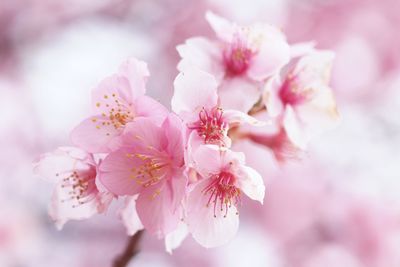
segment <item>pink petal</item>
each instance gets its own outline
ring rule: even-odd
[[[127,197],[125,200],[124,206],[119,212],[119,214],[122,220],[124,225],[126,228],[127,234],[131,236],[135,234],[138,231],[143,229],[143,225],[140,220],[137,213],[136,208],[136,203],[137,195],[132,197]]]
[[[167,108],[157,101],[150,97],[146,96],[141,96],[136,99],[134,104],[137,118],[138,117],[144,117],[149,118],[158,125],[161,125],[163,121],[164,121],[168,114],[168,112]]]
[[[212,205],[207,207],[207,204],[209,197],[202,192],[208,184],[209,180],[204,180],[200,182],[190,194],[188,198],[187,211],[188,226],[190,232],[195,240],[204,247],[209,248],[220,246],[230,241],[235,235],[238,229],[239,223],[239,217],[237,213],[236,207],[233,205],[229,208],[225,218],[225,209],[222,213],[219,208],[214,209]],[[215,213],[216,217],[213,217]]]
[[[266,83],[263,94],[263,101],[265,104],[267,112],[268,115],[272,117],[276,117],[282,114],[284,110],[284,107],[282,102],[279,96],[279,91],[282,85],[282,84],[279,73],[270,78]]]
[[[249,124],[255,126],[266,126],[268,123],[265,121],[261,121],[245,113],[235,110],[224,110],[224,117],[228,122],[230,124]]]
[[[179,167],[183,165],[184,152],[183,133],[183,125],[181,120],[176,115],[171,113],[165,121],[162,126],[165,130],[165,134],[168,141],[168,146],[165,148],[168,154],[174,162],[175,166],[179,166]]]
[[[120,66],[119,74],[127,78],[129,82],[131,89],[133,98],[136,98],[145,94],[146,89],[145,87],[147,80],[150,75],[146,63],[135,58],[130,58]]]
[[[212,42],[207,39],[200,37],[194,37],[186,40],[185,44],[179,45],[177,46],[177,50],[182,60],[178,64],[178,69],[180,72],[184,72],[193,68],[196,68],[211,74],[219,81],[224,77],[225,71],[223,64],[222,51],[220,47],[216,43]]]
[[[109,154],[101,163],[99,169],[100,173],[99,178],[102,184],[112,193],[119,195],[133,195],[139,193],[143,188],[142,184],[136,180],[135,174],[131,169],[140,167],[144,162],[131,154],[131,150],[124,148]]]
[[[226,79],[222,84],[218,92],[220,98],[221,104],[224,109],[235,109],[242,112],[247,113],[259,99],[261,97],[261,93],[259,89],[260,85],[256,82],[253,82],[241,77]]]
[[[151,119],[147,118],[137,118],[135,121],[130,123],[126,126],[125,133],[123,137],[125,147],[126,146],[130,146],[133,142],[136,145],[140,145],[148,148],[155,151],[162,151],[167,144],[167,140],[164,132],[162,128],[156,125]]]
[[[165,240],[165,245],[166,251],[172,255],[172,251],[179,247],[186,237],[187,237],[188,233],[188,228],[186,224],[184,222],[180,221],[177,228],[172,232],[166,235]]]
[[[193,68],[193,69],[180,73],[176,78],[174,82],[174,93],[173,97],[171,101],[172,110],[178,114],[185,111],[190,112],[200,111],[201,108],[212,108],[216,106],[218,102],[217,89],[217,83],[214,77],[207,73]]]
[[[219,38],[224,41],[229,43],[230,42],[231,42],[234,35],[238,27],[234,24],[224,18],[221,17],[217,15],[212,12],[208,11],[206,14],[206,19],[218,37]]]
[[[49,213],[50,217],[54,220],[58,229],[62,229],[63,225],[69,220],[79,220],[86,219],[92,216],[97,213],[97,202],[95,198],[90,201],[80,205],[73,206],[72,202],[66,200],[70,199],[69,191],[64,189],[61,185],[57,185],[53,193],[51,201],[49,208]]]
[[[83,170],[81,171],[89,170],[95,164],[92,157],[84,151],[80,149],[72,147],[60,147],[52,153],[47,153],[41,156],[34,164],[34,170],[35,174],[40,175],[44,179],[50,182],[58,182],[63,179],[64,176],[68,176],[70,174],[75,170]]]
[[[139,196],[137,203],[137,211],[140,219],[146,229],[151,233],[156,235],[160,238],[165,237],[169,233],[175,230],[181,218],[181,214],[179,210],[172,210],[173,196],[172,190],[165,181],[152,186],[145,188]]]
[[[132,90],[127,77],[117,75],[113,75],[106,78],[92,91],[92,106],[94,114],[100,114],[104,113],[108,116],[111,110],[112,109],[116,110],[120,109],[121,105],[129,110],[132,104],[134,99],[132,94]]]
[[[265,30],[261,46],[256,54],[252,59],[248,72],[248,76],[253,79],[257,81],[262,81],[264,80],[273,74],[279,71],[283,66],[289,62],[290,56],[290,48],[284,38],[283,34],[277,34],[275,29],[270,29],[268,26]]]
[[[74,128],[70,135],[71,142],[75,145],[80,147],[91,153],[98,153],[109,152],[119,147],[121,143],[119,139],[121,133],[123,129],[116,128],[110,123],[108,119],[101,116],[93,116],[81,122],[78,126]]]
[[[194,162],[196,171],[198,171],[203,178],[207,178],[214,174],[219,174],[223,165],[222,166],[221,154],[223,153],[218,146],[214,145],[202,145],[197,148],[193,157]]]
[[[240,171],[236,175],[237,179],[238,177],[237,185],[248,197],[254,200],[259,201],[262,205],[263,203],[265,192],[265,188],[263,180],[260,174],[255,170],[249,167],[245,166],[240,166]]]

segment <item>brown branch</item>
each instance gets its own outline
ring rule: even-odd
[[[138,245],[144,230],[140,230],[142,231],[139,231],[129,239],[128,243],[123,253],[120,255],[114,260],[113,267],[126,267],[130,261],[139,252],[139,248]]]

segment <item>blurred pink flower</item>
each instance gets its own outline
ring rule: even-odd
[[[320,133],[333,127],[337,124],[339,117],[336,107],[335,100],[332,91],[328,86],[331,67],[334,56],[332,52],[328,51],[319,51],[315,50],[298,58],[293,59],[286,69],[269,80],[265,88],[264,99],[268,114],[282,119],[283,126],[288,136],[293,143],[301,149],[305,149],[309,140]]]
[[[202,37],[189,38],[184,45],[178,45],[177,49],[182,59],[178,65],[179,71],[184,71],[190,68],[196,67],[215,76],[219,85],[219,92],[222,107],[236,109],[247,113],[255,103],[259,100],[261,93],[262,82],[275,73],[289,61],[290,50],[284,36],[281,31],[269,25],[263,24],[257,24],[246,27],[242,27],[228,21],[210,12],[205,16],[218,37],[218,41],[212,41]]]
[[[56,184],[49,209],[49,213],[51,217],[56,223],[57,226],[60,230],[68,220],[80,220],[88,218],[97,213],[101,213],[105,211],[113,199],[113,195],[107,192],[103,192],[99,190],[96,184],[97,173],[96,166],[93,156],[77,148],[71,147],[59,147],[56,151],[42,155],[39,160],[35,162],[34,171],[39,175],[48,181]]]
[[[139,194],[136,203],[136,208],[140,219],[146,229],[159,237],[163,237],[175,229],[181,217],[181,202],[186,192],[187,179],[183,176],[183,157],[184,149],[181,120],[172,114],[165,119],[162,125],[158,126],[155,122],[147,118],[139,118],[127,126],[126,131],[122,138],[123,144],[121,148],[109,154],[100,165],[100,179],[106,188],[117,195],[127,195],[132,196]]]
[[[217,146],[211,145],[202,145],[194,154],[195,168],[201,178],[198,182],[194,184],[187,201],[187,221],[189,230],[196,241],[205,247],[215,247],[224,244],[233,238],[237,231],[239,223],[239,219],[237,207],[241,202],[241,197],[242,193],[246,194],[249,198],[263,203],[265,188],[262,178],[258,172],[251,168],[246,166],[244,160],[244,154],[221,149]]]
[[[93,92],[92,96],[94,115],[86,119],[73,130],[71,134],[72,142],[76,145],[83,148],[88,151],[94,153],[109,152],[119,147],[121,141],[120,137],[127,125],[136,118],[141,117],[148,117],[153,119],[157,124],[161,123],[167,114],[166,108],[156,101],[149,97],[145,96],[145,84],[149,74],[146,63],[132,58],[121,65],[119,72],[103,80],[97,88]]]

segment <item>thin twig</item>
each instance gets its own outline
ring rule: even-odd
[[[126,267],[130,261],[130,260],[134,258],[137,253],[139,252],[139,248],[138,245],[140,240],[143,233],[143,229],[131,237],[130,238],[128,243],[124,251],[121,255],[116,258],[113,264],[113,267]]]

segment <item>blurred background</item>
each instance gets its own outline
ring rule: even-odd
[[[93,267],[108,267],[125,246],[127,239],[123,225],[116,217],[113,208],[105,215],[99,215],[85,221],[67,223],[62,231],[57,231],[47,215],[47,208],[53,186],[32,175],[32,161],[42,153],[69,144],[68,132],[90,112],[90,90],[104,77],[114,72],[124,59],[134,56],[148,62],[151,75],[148,85],[149,94],[168,106],[172,91],[172,81],[177,74],[176,65],[179,59],[175,46],[191,36],[213,34],[204,18],[205,10],[211,10],[239,23],[268,22],[282,28],[291,43],[315,40],[318,48],[334,50],[337,55],[332,77],[332,86],[335,92],[342,121],[339,127],[315,140],[302,161],[281,165],[276,163],[270,151],[247,142],[237,143],[235,149],[246,151],[248,163],[262,173],[267,186],[264,206],[249,202],[244,203],[241,213],[241,225],[237,238],[221,248],[205,250],[188,237],[172,256],[165,252],[162,241],[146,234],[141,242],[142,250],[129,266],[173,266],[332,267],[400,267],[400,2],[396,0],[185,0],[68,0],[0,0],[0,266],[9,267]]]

